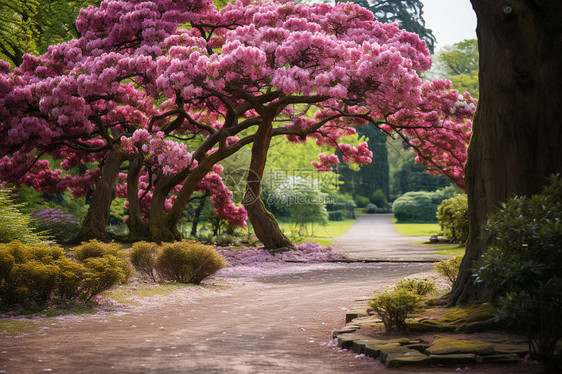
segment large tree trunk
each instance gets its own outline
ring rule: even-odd
[[[143,166],[143,158],[139,156],[129,160],[129,171],[127,177],[127,194],[129,206],[128,211],[129,216],[127,223],[129,230],[129,241],[134,242],[136,241],[150,239],[147,222],[142,217],[140,211],[140,200],[138,194],[139,192],[138,179]]]
[[[292,243],[281,231],[274,216],[266,209],[264,204],[260,197],[261,182],[265,168],[270,141],[269,132],[271,129],[271,122],[263,121],[258,130],[256,138],[252,146],[252,153],[249,172],[248,174],[245,195],[243,200],[243,204],[248,213],[248,217],[252,224],[256,236],[265,247],[266,249],[280,251],[295,247]]]
[[[469,149],[466,175],[470,222],[470,235],[458,278],[453,287],[451,303],[463,303],[483,296],[486,292],[485,287],[474,287],[470,269],[481,255],[491,240],[482,228],[488,214],[497,208],[498,203],[515,194],[524,195],[539,192],[549,175],[562,172],[562,63],[562,2],[558,0],[512,0],[509,4],[502,0],[471,0],[478,19],[477,31],[480,57],[480,99],[474,121],[473,134]]]
[[[96,184],[95,189],[92,195],[88,211],[84,220],[80,231],[74,241],[84,241],[92,239],[98,239],[103,241],[107,241],[111,240],[111,236],[107,231],[107,225],[109,220],[111,204],[116,195],[116,188],[120,165],[127,159],[124,153],[109,151],[104,163],[100,180]]]

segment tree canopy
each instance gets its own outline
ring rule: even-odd
[[[267,151],[270,137],[285,136],[292,142],[311,141],[339,149],[345,162],[368,163],[372,155],[365,143],[354,146],[341,142],[346,135],[356,133],[355,127],[372,123],[388,134],[404,138],[418,152],[419,160],[437,172],[446,174],[463,188],[464,164],[475,104],[469,94],[461,95],[446,80],[422,81],[418,73],[431,67],[429,51],[417,35],[400,30],[396,24],[380,24],[364,9],[352,3],[296,5],[282,1],[255,2],[241,1],[218,10],[210,0],[103,1],[99,7],[89,7],[81,12],[75,25],[80,38],[52,46],[40,57],[24,55],[22,65],[11,72],[8,64],[0,62],[0,132],[2,136],[0,170],[2,181],[28,184],[37,189],[54,192],[71,188],[76,196],[87,194],[95,185],[90,210],[83,227],[105,226],[103,213],[117,192],[127,196],[131,232],[167,240],[179,238],[176,225],[192,193],[201,189],[212,193],[216,211],[236,224],[244,224],[244,208],[235,206],[219,175],[222,169],[216,164],[250,143]],[[327,171],[340,160],[334,155],[321,154],[313,166]],[[252,152],[252,166],[265,164],[265,153]],[[67,172],[86,162],[98,164],[99,168]]]
[[[436,54],[435,61],[436,69],[441,78],[448,79],[453,83],[453,87],[461,92],[469,91],[472,96],[477,98],[479,96],[478,73],[478,44],[476,39],[467,39],[449,46],[444,47]]]

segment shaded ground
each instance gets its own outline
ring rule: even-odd
[[[95,315],[73,316],[42,320],[21,335],[0,335],[0,373],[33,373],[48,372],[81,373],[291,373],[371,373],[385,370],[377,360],[356,358],[355,354],[342,352],[328,346],[332,330],[343,326],[345,309],[352,305],[354,300],[371,294],[408,275],[431,270],[432,263],[331,263],[327,264],[288,264],[284,269],[273,269],[271,275],[218,277],[208,283],[227,285],[227,289],[197,297],[189,297],[180,292],[133,307],[117,307],[111,312],[102,312]],[[520,366],[475,368],[474,372],[496,373],[529,372]],[[401,372],[453,372],[455,368],[407,369]]]

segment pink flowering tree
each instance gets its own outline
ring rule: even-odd
[[[177,224],[193,192],[200,190],[208,192],[218,214],[238,225],[244,225],[246,210],[258,237],[268,249],[290,246],[258,197],[271,136],[285,136],[292,142],[312,141],[341,150],[345,162],[370,163],[372,156],[365,143],[355,147],[342,143],[342,137],[355,133],[355,127],[371,123],[392,136],[402,137],[418,152],[419,160],[435,172],[445,173],[463,188],[463,173],[474,105],[473,99],[452,89],[447,81],[423,82],[419,74],[432,65],[427,47],[416,35],[376,22],[371,13],[354,4],[299,4],[283,1],[239,1],[218,11],[211,1],[181,0],[105,1],[98,8],[90,7],[81,12],[76,25],[81,38],[51,47],[42,57],[25,56],[23,64],[12,72],[0,62],[0,152],[5,155],[0,162],[1,180],[29,184],[45,192],[71,188],[76,197],[89,192],[95,184],[89,212],[83,227],[83,236],[103,237],[111,200],[117,193],[127,196],[131,234],[135,240],[148,232],[156,240],[179,240]],[[234,205],[215,165],[248,144],[253,148],[244,207]],[[313,164],[320,170],[327,170],[340,159],[323,153]],[[63,171],[97,162],[98,167],[71,173]]]

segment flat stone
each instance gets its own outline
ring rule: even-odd
[[[367,339],[363,339],[365,340],[354,340],[352,346],[352,350],[357,353],[360,354],[365,353],[365,346],[371,342],[371,340]]]
[[[352,348],[354,340],[368,340],[369,338],[368,336],[357,334],[349,333],[351,334],[342,334],[337,336],[338,344],[339,347],[343,349],[348,349]]]
[[[379,348],[379,356],[381,363],[385,363],[388,355],[392,353],[403,353],[412,351],[400,345],[396,346],[386,345]]]
[[[434,341],[429,348],[425,349],[425,353],[431,355],[435,354],[439,355],[446,354],[455,354],[470,353],[478,355],[490,355],[495,353],[493,346],[491,343],[484,342],[476,340],[460,340],[448,338],[442,338]]]
[[[334,339],[338,337],[338,335],[344,334],[351,333],[355,332],[358,328],[356,327],[352,327],[346,326],[346,327],[339,330],[334,330],[332,333],[332,339]]]
[[[365,345],[364,351],[365,355],[370,357],[377,358],[380,356],[380,352],[381,348],[386,348],[391,346],[403,349],[403,347],[398,343],[388,343],[387,341],[381,342],[383,343],[375,341]]]
[[[395,368],[405,366],[429,366],[430,361],[429,357],[415,350],[406,350],[408,351],[400,352],[388,353],[386,357],[385,364],[386,368]]]
[[[499,354],[487,356],[482,356],[481,358],[483,363],[499,363],[503,364],[512,363],[519,363],[521,360],[518,354],[512,353],[514,354]]]
[[[426,349],[430,347],[430,345],[426,343],[418,343],[414,344],[409,344],[405,345],[407,348],[415,350],[421,352],[419,353],[423,353]]]
[[[529,353],[528,345],[526,344],[493,344],[493,348],[496,354],[516,354],[520,357],[522,357]]]
[[[449,365],[468,364],[477,363],[476,355],[471,353],[463,353],[461,354],[431,354],[429,357],[431,365]]]

